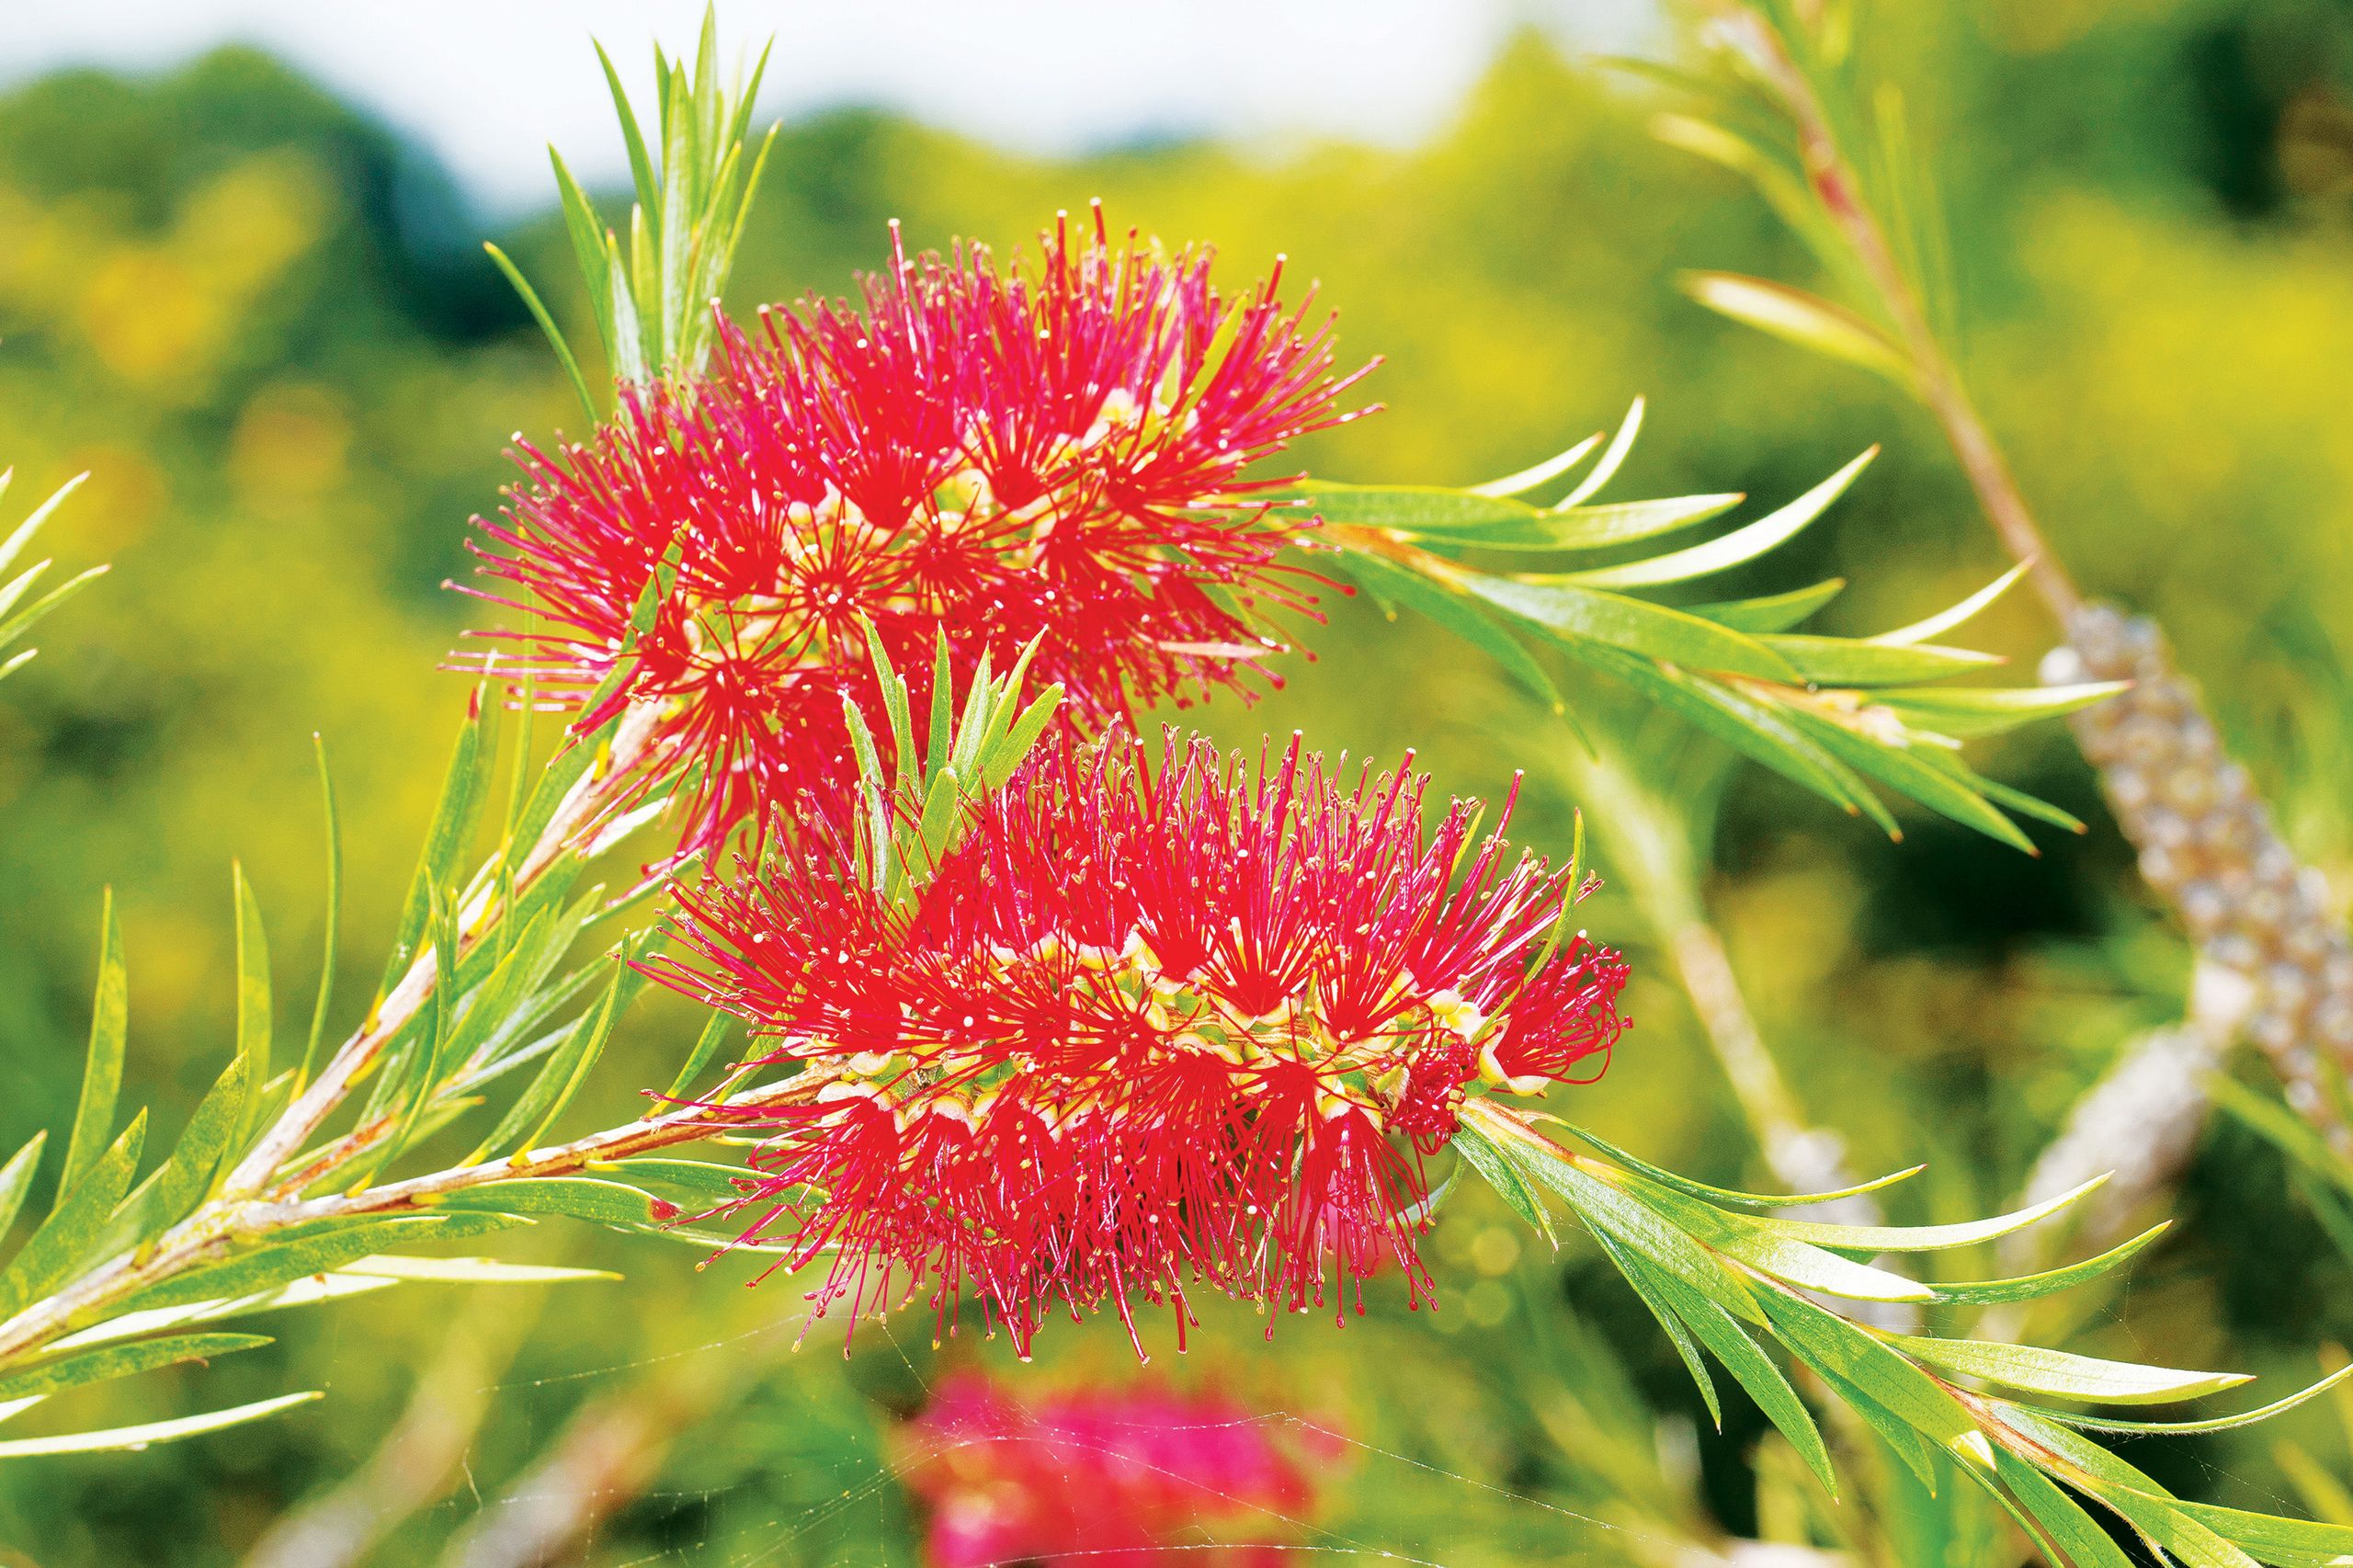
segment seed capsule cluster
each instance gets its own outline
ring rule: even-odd
[[[2046,684],[2131,679],[2132,688],[2071,719],[2086,756],[2099,768],[2108,799],[2139,855],[2142,873],[2178,908],[2203,960],[2244,980],[2252,994],[2245,1028],[2287,1079],[2290,1101],[2309,1118],[2333,1119],[2319,1079],[2321,1052],[2340,1064],[2353,1062],[2353,946],[2330,911],[2327,883],[2317,870],[2300,865],[2243,768],[2226,756],[2194,685],[2176,669],[2161,633],[2153,622],[2097,603],[2076,612],[2067,643],[2047,654],[2040,672]]]

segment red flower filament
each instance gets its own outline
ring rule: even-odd
[[[926,701],[936,642],[945,634],[960,687],[984,653],[999,668],[1037,638],[1036,679],[1065,686],[1064,718],[1090,731],[1142,704],[1237,684],[1271,641],[1264,610],[1312,611],[1313,577],[1274,560],[1308,523],[1304,514],[1255,498],[1274,483],[1243,472],[1306,433],[1352,418],[1332,370],[1331,326],[1278,301],[1281,267],[1239,301],[1212,289],[1206,249],[1167,256],[1108,236],[1098,210],[1091,238],[1049,233],[1036,268],[1000,272],[983,245],[909,260],[894,240],[891,276],[866,281],[862,309],[812,299],[798,310],[764,309],[757,338],[725,324],[708,374],[621,392],[620,413],[592,441],[546,452],[517,442],[527,483],[510,492],[503,524],[485,523],[484,573],[511,584],[537,629],[489,634],[523,647],[497,663],[551,700],[580,702],[625,657],[633,665],[622,688],[578,722],[594,726],[632,700],[664,705],[652,757],[692,775],[696,838],[713,841],[750,813],[851,778],[840,714],[844,696],[870,704],[867,628]],[[647,631],[631,643],[631,616],[666,551],[679,555]]]
[[[1425,1162],[1452,1137],[1464,1094],[1525,1095],[1597,1074],[1624,1023],[1615,1008],[1626,971],[1615,955],[1557,930],[1573,894],[1557,873],[1476,832],[1473,808],[1459,801],[1428,835],[1418,824],[1425,782],[1405,768],[1346,783],[1298,747],[1253,769],[1195,740],[1145,770],[1131,743],[1080,756],[1060,747],[975,807],[972,826],[908,900],[890,904],[826,855],[779,844],[753,874],[682,896],[683,959],[653,966],[666,982],[750,1020],[772,1066],[797,1062],[825,1079],[813,1104],[765,1114],[778,1130],[752,1164],[767,1179],[745,1202],[750,1231],[794,1267],[833,1254],[816,1312],[847,1302],[853,1320],[923,1297],[949,1324],[968,1294],[1023,1350],[1049,1311],[1116,1307],[1134,1335],[1137,1301],[1172,1304],[1181,1343],[1196,1284],[1291,1312],[1345,1302],[1385,1259],[1399,1264],[1415,1306],[1431,1292],[1415,1244],[1428,1222]]]

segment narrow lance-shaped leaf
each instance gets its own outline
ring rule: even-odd
[[[2257,1408],[2238,1414],[2199,1420],[2140,1421],[2075,1412],[2044,1412],[2047,1416],[2074,1427],[2131,1435],[2168,1433],[2177,1435],[2211,1434],[2253,1426],[2298,1407],[2341,1385],[2353,1372],[2353,1362],[2313,1384]]]
[[[676,1101],[685,1095],[715,1054],[725,1039],[733,1021],[728,1014],[714,1012],[672,1082],[664,1094],[665,1098]]]
[[[1527,649],[1507,631],[1495,624],[1481,608],[1449,589],[1366,552],[1351,551],[1344,558],[1344,569],[1365,588],[1421,613],[1496,661],[1545,703],[1556,714],[1566,714],[1566,704],[1551,676]]]
[[[1753,635],[1786,631],[1806,620],[1841,593],[1847,585],[1844,578],[1831,578],[1805,588],[1745,599],[1688,606],[1688,612]]]
[[[121,1303],[123,1311],[146,1311],[210,1300],[237,1298],[269,1291],[309,1277],[331,1273],[346,1263],[401,1245],[437,1240],[455,1240],[504,1228],[515,1221],[493,1214],[437,1214],[323,1221],[317,1229],[157,1281],[131,1294]]]
[[[541,299],[507,255],[495,244],[485,242],[483,247],[524,303],[551,345],[591,425],[602,417],[586,379],[568,342]]]
[[[272,1023],[271,984],[267,937],[259,907],[240,862],[232,867],[236,918],[236,1052],[250,1063],[251,1078],[256,1085],[269,1078]]]
[[[1749,1221],[1776,1234],[1825,1247],[1859,1252],[1929,1252],[1975,1245],[2016,1233],[2060,1212],[2107,1183],[2109,1176],[2105,1173],[2052,1198],[2017,1211],[1973,1221],[1922,1226],[1848,1225],[1759,1216]]]
[[[123,1377],[185,1361],[210,1359],[272,1343],[268,1336],[244,1333],[211,1332],[153,1338],[52,1356],[0,1374],[0,1400],[50,1394],[72,1388]]]
[[[524,1094],[515,1102],[472,1157],[477,1161],[508,1149],[526,1151],[535,1146],[577,1090],[600,1053],[620,1014],[635,989],[631,983],[635,974],[624,954],[616,956],[611,978],[597,1008],[576,1022],[564,1041],[554,1050]]]
[[[1726,316],[1798,346],[1871,370],[1907,389],[1913,384],[1908,360],[1885,334],[1852,312],[1803,290],[1766,279],[1722,272],[1689,273],[1681,280],[1684,290],[1698,302]]]
[[[124,1312],[55,1341],[51,1349],[63,1350],[121,1341],[197,1323],[263,1313],[329,1301],[391,1287],[392,1280],[334,1273],[299,1278],[276,1290],[225,1298],[200,1299],[168,1307]]]
[[[1718,1433],[1722,1431],[1722,1412],[1719,1395],[1692,1334],[1666,1300],[1656,1272],[1605,1230],[1594,1229],[1589,1233],[1658,1323],[1698,1389]]]
[[[343,1266],[335,1278],[357,1278],[383,1282],[407,1281],[482,1284],[535,1284],[618,1280],[622,1276],[608,1270],[552,1266],[514,1264],[483,1257],[438,1257],[384,1255],[364,1257]]]
[[[1791,1444],[1813,1473],[1835,1497],[1837,1491],[1835,1470],[1816,1424],[1788,1380],[1738,1323],[1718,1304],[1676,1276],[1613,1245],[1610,1254],[1638,1290],[1645,1287],[1659,1295],[1722,1364]]]
[[[2170,1228],[2170,1221],[2157,1224],[2099,1255],[2048,1271],[1987,1281],[1939,1282],[1932,1287],[1939,1302],[1982,1305],[2023,1301],[2063,1291],[2117,1268],[2154,1243]]]
[[[257,1083],[253,1059],[242,1052],[232,1061],[199,1105],[187,1128],[155,1178],[149,1224],[167,1224],[181,1219],[202,1195],[222,1164],[239,1146]]]
[[[628,1230],[650,1230],[676,1216],[675,1205],[666,1205],[640,1189],[618,1182],[590,1177],[565,1176],[505,1180],[458,1189],[441,1199],[442,1207],[451,1210],[483,1210],[506,1215],[548,1214],[584,1220]]]
[[[1787,542],[1824,513],[1879,453],[1874,446],[1795,500],[1757,520],[1705,543],[1615,566],[1590,569],[1541,579],[1600,587],[1628,587],[1674,584],[1728,570],[1756,559]]]
[[[1946,609],[1916,622],[1868,639],[1879,643],[1902,644],[1931,642],[1968,622],[1997,600],[2029,571],[2029,563],[2022,562],[2008,569],[1991,583]]]
[[[64,1454],[143,1449],[153,1445],[180,1440],[258,1420],[323,1397],[318,1392],[301,1392],[200,1415],[141,1425],[47,1437],[0,1441],[0,1460]]]
[[[338,951],[343,854],[336,802],[323,735],[313,733],[314,753],[321,784],[327,859],[327,868],[320,977],[304,1051],[295,1079],[298,1086],[307,1084],[324,1035],[332,998]]]
[[[1999,1446],[1995,1449],[1996,1476],[2035,1522],[2066,1555],[2075,1568],[2134,1568],[2133,1561],[2080,1506],[2040,1472]]]
[[[119,1091],[127,1030],[128,988],[121,935],[110,886],[102,894],[100,958],[84,1077],[60,1183],[60,1199],[80,1181],[108,1149]]]
[[[1866,1182],[1831,1191],[1795,1195],[1757,1194],[1721,1187],[1699,1182],[1644,1161],[1579,1125],[1559,1122],[1562,1131],[1608,1157],[1611,1161],[1699,1199],[1756,1207],[1811,1207],[1880,1191],[1916,1176],[1927,1166],[1916,1165]]]
[[[1450,1146],[1475,1170],[1513,1212],[1557,1248],[1558,1239],[1540,1197],[1495,1143],[1475,1129],[1466,1125],[1459,1129]]]
[[[396,937],[381,988],[388,994],[408,970],[421,944],[433,914],[436,889],[452,882],[459,855],[473,834],[486,794],[491,748],[483,745],[482,693],[477,689],[461,728],[398,925]]]
[[[143,1109],[77,1182],[63,1189],[49,1219],[36,1231],[0,1278],[0,1321],[5,1321],[53,1289],[85,1256],[103,1233],[107,1221],[128,1190],[143,1145],[146,1119]]]
[[[2243,1385],[2252,1380],[2251,1375],[2184,1370],[2096,1358],[2031,1346],[1933,1337],[1896,1336],[1891,1341],[1917,1360],[2014,1389],[2062,1398],[2112,1404],[2141,1404],[2182,1401]]]
[[[5,1242],[26,1201],[46,1142],[47,1131],[43,1130],[36,1132],[0,1169],[0,1244]]]
[[[1596,466],[1558,505],[1558,509],[1566,510],[1576,507],[1602,490],[1622,467],[1639,435],[1646,406],[1644,399],[1637,395],[1631,403],[1627,413]]]
[[[1755,1269],[1800,1287],[1855,1300],[1880,1301],[1925,1301],[1934,1299],[1931,1290],[1893,1273],[1854,1262],[1813,1244],[1775,1234],[1762,1219],[1727,1212],[1639,1177],[1620,1173],[1609,1182],[1702,1241]]]
[[[1539,584],[1465,571],[1455,577],[1463,589],[1561,639],[1596,642],[1638,653],[1646,659],[1782,682],[1796,682],[1801,676],[1786,658],[1765,644],[1722,626],[1669,608],[1600,590]]]
[[[1492,497],[1517,496],[1540,487],[1566,473],[1599,446],[1603,438],[1599,433],[1596,433],[1556,455],[1530,467],[1498,479],[1468,487],[1468,494]]]

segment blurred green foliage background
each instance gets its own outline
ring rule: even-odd
[[[0,98],[0,451],[29,492],[94,471],[50,539],[73,563],[110,559],[115,574],[41,630],[42,657],[0,690],[0,1145],[12,1146],[71,1105],[104,882],[120,900],[131,970],[132,1098],[175,1126],[217,1069],[231,1014],[229,861],[241,858],[268,912],[283,1009],[305,996],[319,948],[324,879],[310,733],[325,735],[344,799],[350,1009],[391,921],[464,687],[436,667],[472,609],[439,585],[466,569],[467,517],[494,506],[510,432],[543,437],[578,413],[455,191],[410,148],[265,57],[230,50],[152,81],[64,74]],[[2339,0],[1988,0],[1971,7],[1880,7],[1865,42],[1876,69],[1904,83],[1952,210],[1974,383],[2067,561],[2086,586],[2159,615],[2303,854],[2353,889],[2353,9]],[[1073,162],[1014,159],[891,116],[844,110],[787,128],[737,275],[736,304],[847,288],[897,216],[924,245],[971,235],[1008,246],[1086,199],[1167,241],[1213,240],[1237,285],[1281,251],[1321,288],[1389,412],[1316,441],[1304,460],[1331,477],[1468,483],[1539,460],[1649,395],[1653,417],[1620,494],[1735,488],[1785,499],[1874,440],[1889,449],[1849,500],[1740,591],[1850,576],[1832,625],[1873,631],[1945,605],[2003,566],[1932,426],[1874,382],[1711,318],[1672,289],[1679,267],[1803,276],[1803,260],[1733,180],[1649,142],[1653,94],[1528,35],[1511,44],[1446,133],[1404,154],[1331,146],[1273,162],[1246,148],[1155,143]],[[845,1361],[828,1333],[791,1358],[798,1293],[676,1248],[541,1227],[521,1250],[625,1268],[626,1283],[473,1296],[434,1286],[285,1324],[280,1346],[138,1393],[219,1404],[299,1385],[330,1396],[288,1419],[155,1452],[0,1468],[0,1544],[39,1564],[231,1563],[284,1511],[362,1466],[424,1376],[485,1405],[458,1482],[398,1528],[378,1560],[431,1562],[588,1400],[619,1396],[695,1423],[593,1531],[595,1562],[912,1562],[920,1533],[891,1436],[948,1362],[1009,1366],[1003,1346],[929,1346],[926,1324],[894,1324]],[[1808,1107],[1874,1169],[1936,1162],[1905,1218],[2008,1198],[2076,1095],[2138,1029],[2177,1014],[2188,951],[2141,886],[2064,733],[2049,726],[1981,764],[2096,824],[2032,860],[1913,812],[1900,846],[1748,768],[1733,780],[1706,892],[1767,1031]],[[1274,1537],[1458,1564],[1677,1561],[1642,1488],[1698,1496],[1722,1527],[1756,1529],[1749,1413],[1717,1440],[1665,1347],[1587,1248],[1547,1256],[1481,1194],[1439,1227],[1446,1311],[1408,1316],[1393,1290],[1347,1327],[1233,1317],[1152,1371],[1349,1434],[1306,1524],[1267,1523]],[[1334,596],[1279,694],[1202,720],[1232,741],[1299,728],[1325,749],[1421,757],[1445,790],[1495,796],[1528,769],[1521,837],[1565,850],[1568,735],[1462,644]],[[2292,1376],[2353,1327],[2348,1275],[2261,1143],[2216,1126],[2179,1200],[2187,1223],[2085,1325],[2079,1343]],[[1714,1180],[1757,1179],[1756,1155],[1682,1001],[1622,898],[1605,894],[1589,924],[1636,950],[1635,1033],[1575,1113],[1644,1154]],[[2269,1429],[2132,1456],[2187,1494],[2280,1504]],[[655,1001],[582,1120],[621,1118],[693,1022]],[[1046,1335],[1037,1386],[1136,1377],[1121,1334],[1104,1325]],[[1980,630],[2027,677],[2053,629],[2021,597]],[[494,237],[572,304],[558,228],[546,217]],[[1636,760],[1662,783],[1708,742],[1654,726]],[[2325,1412],[2292,1430],[2343,1474]],[[1664,1422],[1613,1392],[1616,1363]]]

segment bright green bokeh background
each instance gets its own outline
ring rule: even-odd
[[[173,1128],[219,1067],[230,1021],[229,861],[241,858],[268,912],[285,1028],[305,1018],[320,940],[322,864],[309,734],[328,738],[347,822],[347,1025],[386,935],[464,688],[437,666],[470,611],[438,585],[464,569],[468,515],[494,506],[509,432],[545,436],[577,410],[447,188],[378,130],[262,58],[231,51],[150,83],[63,75],[0,98],[0,450],[26,494],[95,471],[50,538],[68,562],[115,562],[103,585],[41,629],[41,658],[0,688],[0,1147],[69,1112],[104,882],[120,900],[131,971],[132,1101]],[[1905,84],[1952,210],[1973,380],[2060,551],[2086,586],[2159,614],[2303,851],[2348,885],[2347,662],[2353,626],[2353,16],[2340,0],[1988,0],[1966,20],[1890,19],[1873,47]],[[1646,140],[1650,97],[1528,39],[1508,49],[1448,132],[1409,154],[1332,147],[1278,163],[1209,145],[1157,145],[1073,163],[1014,160],[890,118],[843,112],[787,129],[738,273],[737,303],[845,288],[896,215],[923,245],[969,234],[1007,245],[1098,195],[1118,224],[1218,244],[1237,284],[1279,251],[1321,288],[1388,413],[1313,443],[1305,460],[1334,476],[1468,483],[1532,461],[1651,397],[1650,429],[1620,493],[1735,488],[1786,498],[1875,440],[1887,454],[1828,522],[1753,579],[1759,588],[1848,575],[1833,627],[1874,631],[1949,602],[2003,565],[1930,425],[1876,383],[1717,322],[1676,294],[1676,269],[1713,265],[1802,277],[1803,262],[1740,187]],[[910,1562],[888,1435],[942,1361],[913,1322],[841,1358],[826,1331],[798,1358],[778,1354],[799,1297],[678,1249],[547,1228],[519,1250],[625,1267],[626,1284],[476,1297],[424,1286],[284,1325],[272,1349],[86,1399],[97,1421],[323,1387],[329,1400],[274,1424],[164,1451],[0,1469],[0,1540],[40,1564],[231,1562],[284,1508],[357,1468],[452,1335],[481,1337],[491,1409],[457,1490],[403,1528],[381,1560],[426,1562],[588,1397],[738,1390],[598,1537],[597,1562]],[[1900,846],[1750,770],[1736,776],[1709,892],[1765,1025],[1806,1101],[1874,1167],[1938,1162],[1912,1217],[2007,1197],[2074,1096],[2136,1029],[2175,1012],[2187,960],[2055,729],[1986,756],[1992,772],[2086,813],[2096,830],[2030,860],[1914,813]],[[1347,1329],[1217,1315],[1201,1346],[1153,1369],[1340,1425],[1369,1446],[1330,1474],[1315,1521],[1348,1543],[1459,1564],[1643,1559],[1650,1548],[1560,1512],[1612,1510],[1563,1316],[1573,1307],[1685,1431],[1697,1401],[1590,1251],[1506,1244],[1499,1208],[1471,1199],[1439,1230],[1448,1312],[1408,1318],[1393,1287]],[[1278,696],[1204,720],[1232,740],[1301,728],[1325,749],[1421,757],[1445,790],[1495,795],[1529,770],[1521,836],[1560,853],[1572,803],[1553,760],[1571,742],[1460,643],[1339,599]],[[2077,1343],[2293,1376],[2353,1326],[2347,1276],[2259,1144],[2212,1131],[2179,1206],[2188,1221]],[[1575,1111],[1648,1155],[1716,1179],[1756,1179],[1755,1153],[1679,999],[1614,896],[1590,923],[1637,949],[1637,1031]],[[2279,1505],[2266,1432],[2134,1458],[2194,1494]],[[656,1002],[576,1119],[620,1119],[693,1021]],[[1116,1326],[1051,1330],[1033,1381],[1134,1376]],[[1746,1413],[1699,1460],[1722,1517],[1747,1529]],[[2052,628],[2023,597],[1978,629],[2029,677]],[[545,220],[499,236],[542,279],[566,272]],[[1667,728],[1643,760],[1662,776],[1701,739]],[[2344,1446],[2319,1416],[2294,1430],[2342,1470]],[[1001,1345],[946,1353],[1006,1365]]]

